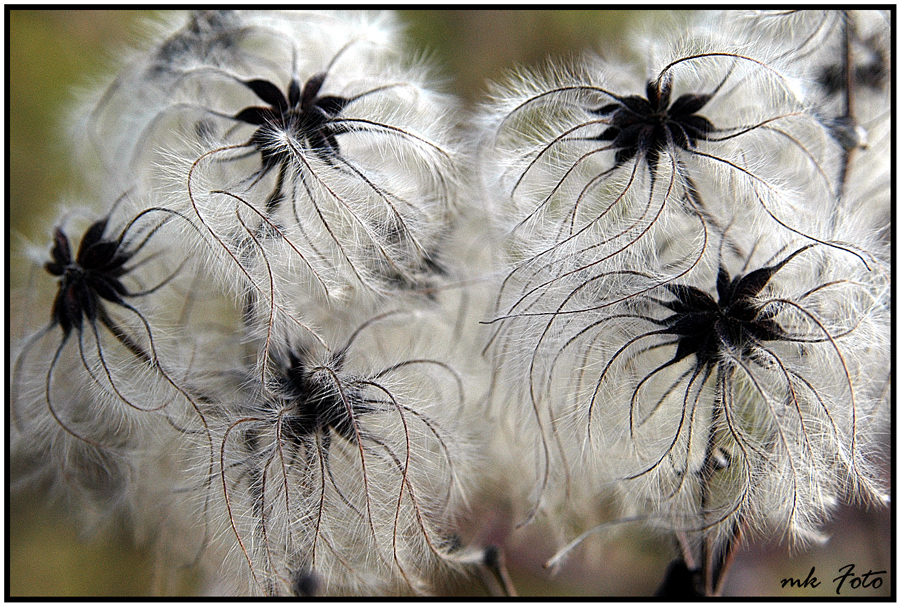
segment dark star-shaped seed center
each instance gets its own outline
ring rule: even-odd
[[[333,165],[341,153],[336,136],[344,131],[344,127],[333,122],[350,100],[339,96],[319,95],[327,74],[323,72],[310,77],[302,88],[298,79],[292,79],[286,95],[272,82],[260,78],[242,82],[269,106],[253,106],[245,108],[233,116],[235,120],[257,126],[248,144],[260,152],[262,158],[261,178],[277,166],[279,170],[275,188],[266,203],[266,209],[271,212],[279,205],[283,197],[284,180],[291,162],[291,151],[277,143],[285,133],[292,139],[298,140],[319,159]]]
[[[782,267],[784,262],[774,266],[765,267],[732,279],[724,268],[720,266],[717,278],[718,301],[709,294],[693,286],[679,285],[670,285],[666,287],[676,299],[660,303],[674,313],[658,322],[665,327],[662,332],[679,337],[677,350],[670,364],[692,355],[696,355],[700,366],[711,366],[718,362],[724,350],[737,351],[742,356],[750,356],[761,342],[783,339],[787,335],[773,317],[778,313],[775,305],[761,308],[756,298],[772,277]]]
[[[303,142],[310,151],[325,162],[333,163],[340,151],[336,136],[342,132],[341,127],[333,122],[350,100],[344,97],[319,94],[326,77],[324,72],[311,77],[302,87],[296,78],[291,81],[286,95],[272,82],[260,79],[251,80],[242,82],[269,106],[249,106],[236,114],[233,119],[259,127],[251,137],[250,142],[262,155],[264,173],[288,161],[288,153],[273,145],[279,133],[287,133]]]
[[[661,82],[649,81],[646,86],[646,98],[636,95],[624,97],[593,111],[602,116],[609,116],[609,126],[594,139],[601,141],[610,141],[612,149],[616,150],[615,165],[621,165],[640,154],[645,157],[651,170],[655,170],[661,153],[666,147],[692,150],[699,140],[707,140],[715,128],[711,121],[697,113],[708,103],[713,95],[697,94],[683,94],[670,104],[671,94],[671,81],[665,80]]]
[[[120,241],[103,239],[108,220],[104,219],[91,224],[82,239],[77,254],[73,259],[68,238],[61,228],[55,229],[51,260],[43,265],[50,274],[59,277],[59,288],[53,306],[51,322],[60,326],[66,338],[74,328],[80,333],[85,319],[92,324],[99,318],[102,322],[107,320],[102,304],[103,300],[127,307],[124,297],[131,295],[120,279],[130,270],[124,266],[133,256],[123,248]]]
[[[288,363],[279,382],[281,397],[288,409],[282,420],[282,432],[288,441],[298,443],[320,431],[327,445],[331,430],[351,442],[356,441],[356,430],[354,426],[354,416],[371,412],[372,408],[363,401],[359,388],[350,382],[340,387],[337,379],[326,370],[311,368],[304,360],[305,356],[291,352],[288,356]],[[343,349],[331,356],[328,367],[331,372],[340,372],[343,366],[345,353]]]

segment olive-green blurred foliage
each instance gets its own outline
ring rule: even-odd
[[[110,63],[109,55],[129,37],[128,25],[136,20],[138,14],[125,11],[49,11],[13,10],[9,13],[9,59],[10,227],[14,239],[19,234],[35,238],[49,232],[47,222],[60,195],[77,190],[78,180],[72,169],[70,158],[77,150],[66,149],[65,124],[74,96],[74,87],[88,85],[102,75]]]
[[[591,48],[605,51],[615,51],[623,41],[622,32],[627,30],[627,24],[640,17],[633,11],[568,10],[564,11],[532,10],[458,10],[440,11],[413,10],[400,12],[409,26],[409,33],[419,46],[432,54],[450,78],[453,90],[468,102],[479,101],[487,81],[500,77],[504,72],[518,65],[539,65],[549,57],[571,57]]]

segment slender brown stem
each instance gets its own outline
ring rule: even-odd
[[[710,482],[716,470],[715,453],[717,446],[717,428],[724,403],[722,392],[725,386],[724,372],[720,367],[717,378],[717,395],[713,407],[709,425],[709,431],[700,480],[700,509],[703,515],[707,514],[710,497]],[[701,570],[703,591],[706,596],[714,595],[715,580],[718,572],[718,565],[717,551],[713,535],[709,532],[701,541]]]
[[[844,80],[843,101],[844,108],[843,115],[840,119],[841,127],[850,130],[855,130],[857,125],[855,117],[855,101],[853,75],[853,61],[851,45],[854,26],[852,11],[844,11],[842,34],[842,59]],[[837,193],[839,198],[843,198],[845,185],[848,174],[852,156],[858,145],[842,145],[841,165]]]
[[[734,557],[742,536],[742,529],[743,525],[741,522],[737,522],[734,527],[732,534],[719,559],[718,573],[713,586],[713,592],[710,596],[720,597],[724,585],[724,581],[728,571],[734,560]]]
[[[503,593],[503,597],[519,597],[507,569],[504,552],[498,547],[492,545],[485,549],[483,560],[484,569],[488,571],[499,584]]]
[[[842,42],[843,48],[842,59],[844,70],[844,117],[853,118],[854,112],[853,67],[851,46],[852,32],[854,26],[853,17],[850,11],[844,11],[844,16],[842,32]]]
[[[731,521],[731,534],[722,546],[716,546],[715,537],[711,534],[706,535],[701,544],[701,561],[702,587],[705,595],[709,597],[720,596],[724,583],[725,576],[733,562],[734,556],[742,535],[742,520]],[[725,403],[723,395],[727,385],[727,371],[719,368],[717,380],[719,394],[714,404],[710,421],[710,429],[701,473],[700,494],[700,508],[704,515],[708,513],[710,494],[710,481],[718,469],[715,453],[718,447],[717,430]]]
[[[682,531],[678,531],[676,534],[676,538],[684,561],[689,570],[697,570],[697,563],[687,537],[686,533]]]

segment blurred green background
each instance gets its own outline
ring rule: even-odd
[[[75,87],[89,86],[109,71],[117,51],[142,38],[142,23],[157,14],[144,11],[112,11],[11,10],[9,14],[9,222],[10,285],[14,290],[25,278],[15,254],[22,237],[39,243],[49,234],[58,200],[78,190],[81,182],[71,167],[70,155],[79,151],[64,149],[65,120]],[[648,15],[627,11],[400,10],[414,44],[441,66],[452,88],[470,104],[479,101],[487,81],[518,65],[540,65],[548,55],[569,57],[591,48],[608,55],[619,51],[630,26]],[[8,596],[141,596],[174,591],[189,594],[198,590],[189,577],[159,586],[154,579],[151,555],[131,543],[126,530],[78,531],[61,510],[46,505],[40,493],[15,493],[8,503]],[[507,555],[514,581],[522,595],[647,595],[657,588],[671,554],[649,538],[638,536],[605,544],[600,538],[586,542],[571,563],[553,578],[540,565],[552,552],[552,542],[534,530],[511,536]],[[784,576],[805,577],[812,566],[825,581],[819,591],[796,590],[794,595],[827,597],[839,567],[853,563],[860,574],[870,569],[891,571],[892,537],[891,512],[842,509],[828,528],[833,537],[829,545],[789,556],[787,548],[750,544],[739,552],[725,591],[733,595],[792,595],[779,587]],[[457,595],[485,595],[485,587],[476,580],[449,584],[443,590]],[[888,573],[880,590],[842,591],[847,598],[891,594],[892,580]],[[507,523],[500,515],[496,516],[500,527]]]

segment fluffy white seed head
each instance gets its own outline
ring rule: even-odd
[[[439,359],[420,357],[414,351],[433,351],[411,327],[435,328],[398,315],[376,318],[342,339],[343,345],[328,350],[295,342],[291,350],[272,350],[265,384],[258,382],[256,372],[222,378],[237,383],[233,389],[220,390],[226,399],[216,408],[217,473],[209,490],[213,497],[210,513],[217,537],[232,544],[228,567],[238,570],[254,593],[294,593],[297,575],[313,574],[326,594],[361,591],[424,592],[435,568],[451,563],[455,521],[466,481],[469,459],[467,440],[457,420],[465,406],[465,385],[453,367]]]

